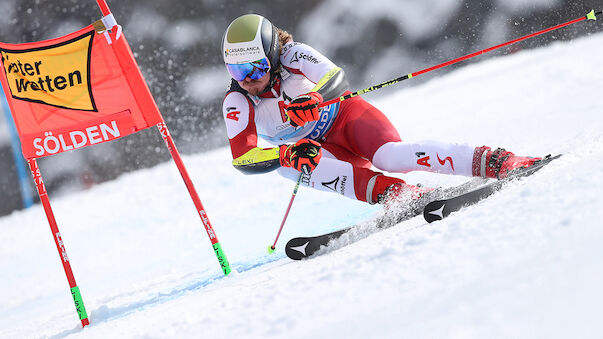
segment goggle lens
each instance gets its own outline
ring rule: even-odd
[[[270,66],[267,57],[253,62],[241,64],[226,64],[226,67],[231,76],[237,81],[241,81],[248,77],[254,80],[259,79],[269,72]]]

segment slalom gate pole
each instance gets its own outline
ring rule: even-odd
[[[164,121],[156,125],[182,177],[208,235],[215,253],[224,275],[228,275],[231,271],[230,266],[207,215],[195,188],[167,127]],[[122,42],[124,40],[118,40],[114,45],[116,53],[127,54],[131,54],[130,48],[127,44]],[[111,12],[105,0],[96,0],[97,3],[103,15],[108,16]],[[134,69],[139,72],[138,66],[133,60],[132,63],[124,66],[129,69]],[[141,79],[141,82],[133,85],[147,89],[146,84]]]
[[[269,246],[268,249],[268,253],[272,254],[274,252],[276,244],[280,236],[282,230],[287,218],[298,190],[304,174],[305,173],[301,172],[299,177],[294,188],[291,198],[284,216],[279,229],[275,240],[273,244],[274,245]]]
[[[32,158],[27,160],[31,171],[36,188],[48,220],[55,243],[68,281],[77,312],[83,327],[89,324],[88,316],[80,292],[79,288],[76,283],[70,264],[69,259],[54,216],[40,170],[37,163],[36,159]]]
[[[228,275],[231,271],[229,263],[224,253],[208,217],[195,188],[190,178],[179,153],[176,147],[165,123],[164,122],[157,125],[158,128],[175,163],[183,179],[191,197],[207,233],[212,244],[213,249],[217,257],[219,263],[223,271],[224,275]]]
[[[352,98],[353,97],[377,90],[384,87],[395,84],[400,82],[437,69],[441,68],[484,54],[502,47],[526,40],[533,37],[567,26],[586,20],[596,20],[598,15],[603,14],[603,11],[597,11],[591,10],[587,15],[537,32],[492,47],[476,52],[454,59],[432,67],[396,78],[346,95],[326,101],[320,104],[319,107],[323,107]]]

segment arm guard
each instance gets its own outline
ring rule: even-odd
[[[322,95],[324,101],[327,101],[343,95],[344,92],[348,90],[349,84],[342,68],[336,67],[328,72],[323,76],[312,90]]]
[[[232,161],[234,167],[245,174],[257,174],[270,172],[280,167],[279,154],[279,147],[262,149],[264,148],[255,147]]]

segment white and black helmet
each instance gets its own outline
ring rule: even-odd
[[[239,64],[250,63],[260,59],[266,58],[269,60],[272,71],[276,70],[279,65],[280,51],[280,44],[277,29],[270,21],[262,16],[255,14],[247,14],[237,18],[231,22],[224,34],[222,47],[223,59],[226,64]]]

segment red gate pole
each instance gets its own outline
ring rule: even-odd
[[[58,252],[70,287],[72,296],[74,300],[75,306],[83,327],[89,324],[87,313],[80,292],[79,288],[76,283],[70,264],[68,256],[55,219],[39,167],[35,158],[27,160],[31,171],[36,188],[48,220]]]
[[[228,261],[224,253],[209,219],[196,190],[189,176],[185,166],[171,136],[165,122],[161,122],[157,126],[175,163],[183,179],[199,215],[211,242],[219,263],[225,275],[228,275],[231,271]]]
[[[211,224],[190,177],[166,125],[164,120],[155,126],[157,126],[178,169],[183,179],[211,242],[219,263],[224,274],[228,275],[231,271],[228,261],[217,238],[216,234]],[[135,88],[140,91],[145,91],[152,98],[149,90],[136,63],[129,47],[125,40],[118,40],[113,44],[115,52],[121,55],[120,63],[123,61],[122,68],[132,73],[136,73],[129,79],[131,87]],[[109,16],[111,12],[105,0],[96,0],[103,16]],[[136,100],[143,110],[151,105],[155,108],[155,103],[141,102]]]
[[[112,13],[111,12],[105,0],[97,0],[97,3],[104,17]]]

